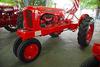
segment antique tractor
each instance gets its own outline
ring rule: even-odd
[[[70,10],[66,11],[62,9],[56,8],[52,8],[41,6],[29,6],[24,8],[23,11],[23,22],[24,20],[23,24],[23,28],[17,30],[17,33],[18,37],[15,42],[13,47],[13,51],[16,57],[17,57],[23,62],[30,62],[36,59],[39,55],[41,51],[41,43],[34,37],[41,36],[50,35],[52,37],[59,37],[60,34],[65,30],[72,30],[74,33],[79,27],[78,36],[78,43],[79,43],[81,48],[84,48],[88,46],[92,38],[92,37],[94,30],[94,23],[93,18],[88,15],[89,14],[84,14],[82,15],[77,23],[73,23],[72,18],[76,15],[74,15],[77,10],[78,10],[79,4],[79,0],[74,0],[74,4],[72,8]],[[65,17],[67,12],[68,13],[69,13],[68,18]]]
[[[0,27],[3,27],[7,30],[11,32],[15,32],[17,30],[17,26],[16,21],[17,23],[17,17],[18,15],[17,14],[19,10],[15,5],[15,7],[11,6],[4,5],[0,5]]]

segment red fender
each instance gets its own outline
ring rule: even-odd
[[[100,44],[96,43],[94,43],[94,45],[92,49],[93,56],[99,61],[100,61]]]
[[[87,14],[82,14],[81,17],[80,17],[78,22],[79,24],[80,25],[82,21],[83,20],[88,16],[90,15]]]

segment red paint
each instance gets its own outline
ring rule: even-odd
[[[23,10],[24,20],[24,29],[20,29],[17,31],[17,35],[21,37],[23,41],[24,40],[25,40],[27,39],[36,37],[35,33],[38,31],[42,32],[40,33],[41,34],[36,36],[43,36],[56,32],[61,32],[62,30],[62,33],[64,29],[68,29],[74,31],[76,31],[79,25],[79,23],[73,24],[72,19],[73,17],[72,17],[69,19],[65,18],[65,13],[66,11],[62,9],[56,8],[52,8],[41,6],[27,6],[29,7],[25,7]],[[79,3],[79,0],[75,0],[74,3],[74,4],[73,8],[69,11],[69,15],[73,15],[74,16],[74,15],[77,10],[79,6],[78,7]],[[41,24],[45,23],[47,20],[51,20],[54,22],[51,24],[49,24],[45,27],[41,27]],[[46,14],[50,14],[53,15],[53,18],[49,18],[49,19],[45,17],[44,20],[41,20],[41,17]],[[76,7],[77,5],[77,9]]]
[[[100,44],[95,43],[92,49],[93,56],[99,61],[100,61]]]
[[[88,43],[91,41],[94,29],[94,25],[92,23],[89,27],[87,34],[87,38],[86,38]]]
[[[80,24],[83,20],[88,14],[84,14],[82,15],[77,23],[73,23],[73,21],[72,20],[74,15],[78,9],[79,4],[79,0],[75,0],[73,8],[69,11],[68,11],[70,16],[71,14],[72,16],[69,20],[67,16],[67,18],[65,18],[65,12],[67,12],[62,9],[56,8],[52,8],[41,6],[29,6],[24,8],[23,11],[24,22],[23,24],[24,28],[23,29],[19,29],[17,30],[17,34],[22,40],[23,41],[34,38],[38,36],[42,36],[49,35],[53,33],[60,33],[64,31],[65,29],[70,30],[72,30],[74,32],[77,30]],[[31,60],[32,59],[36,56],[38,52],[38,47],[34,44],[30,44],[32,45],[27,46],[24,51],[24,56],[27,60]],[[90,27],[88,31],[87,40],[90,40],[92,36],[91,36],[93,33],[93,27],[95,26],[91,25],[90,26]]]
[[[29,60],[34,59],[34,56],[35,58],[38,53],[38,48],[36,44],[32,44],[28,46],[27,46],[24,51],[24,55],[25,59]]]

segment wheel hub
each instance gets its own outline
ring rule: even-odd
[[[25,59],[30,60],[34,59],[38,53],[38,48],[36,44],[32,44],[28,46],[27,46],[24,51],[24,55]]]

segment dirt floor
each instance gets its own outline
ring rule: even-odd
[[[13,53],[13,50],[12,52],[14,42],[17,36],[16,37],[16,33],[11,33],[2,28],[0,30],[0,67],[79,67],[82,62],[91,56],[92,56],[91,53],[91,48],[94,42],[99,42],[100,44],[100,21],[98,20],[96,20],[95,26],[95,30],[92,41],[91,42],[90,46],[85,49],[86,50],[81,50],[79,47],[79,45],[77,41],[77,32],[66,31],[61,34],[59,38],[52,38],[48,35],[49,36],[39,37],[38,38],[40,41],[42,45],[42,50],[40,55],[36,60],[31,63],[26,64],[19,61],[19,59],[17,59]]]

